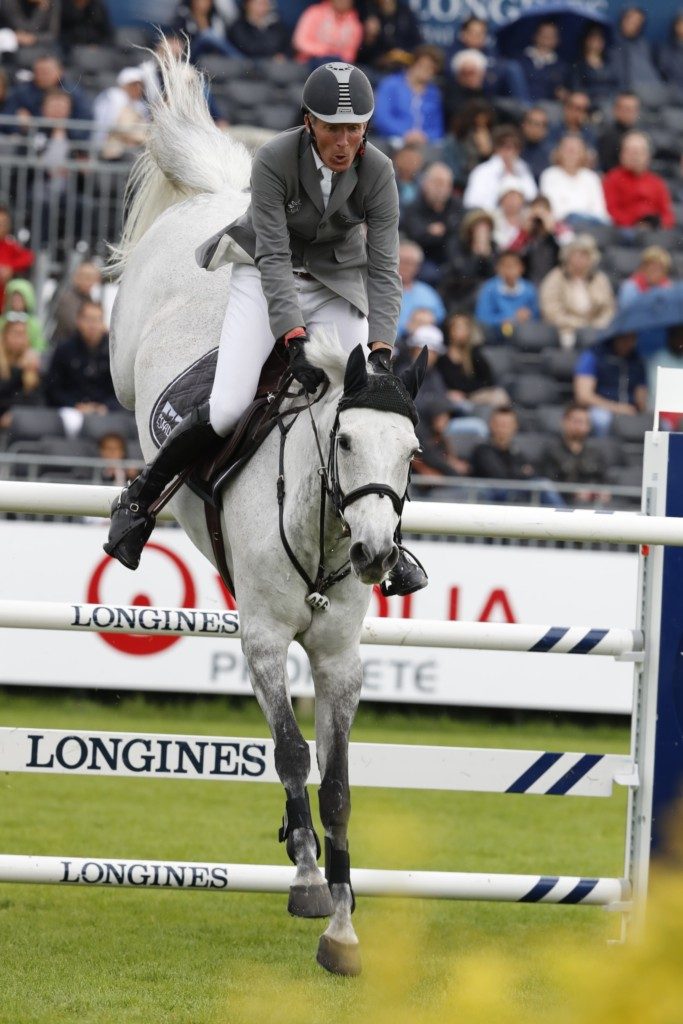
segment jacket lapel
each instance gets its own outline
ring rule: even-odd
[[[311,144],[308,135],[304,132],[299,157],[299,178],[309,196],[321,215],[324,211],[324,204],[321,190],[319,173],[314,162]]]
[[[352,193],[357,183],[358,177],[354,165],[345,172],[334,179],[334,186],[325,212],[327,221],[339,209]]]

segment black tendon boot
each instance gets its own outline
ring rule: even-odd
[[[401,541],[400,522],[395,537],[399,550],[399,557],[396,564],[387,577],[381,584],[380,588],[384,596],[406,596],[425,588],[428,583],[428,577],[423,567],[417,558],[402,545]]]
[[[195,409],[174,428],[162,445],[153,461],[127,486],[113,503],[108,541],[104,545],[105,552],[131,570],[137,569],[143,548],[155,526],[155,515],[149,512],[149,508],[175,476],[190,466],[193,461],[207,451],[218,446],[224,439],[215,433],[209,422],[209,403],[207,402]]]

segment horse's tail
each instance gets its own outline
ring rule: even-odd
[[[205,95],[206,85],[203,75],[189,63],[187,55],[177,59],[165,43],[156,58],[163,86],[152,105],[150,130],[144,151],[133,166],[126,188],[126,216],[119,246],[112,247],[110,262],[114,271],[122,270],[135,245],[159,216],[169,207],[194,195],[219,192],[231,188],[239,191],[249,186],[251,157],[244,146],[216,127],[210,115]]]

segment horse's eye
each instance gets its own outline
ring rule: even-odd
[[[412,451],[411,456],[410,455],[411,460],[421,455],[422,453],[422,449],[418,447]]]
[[[340,449],[347,452],[351,450],[351,443],[348,437],[344,435],[340,435],[338,442]]]

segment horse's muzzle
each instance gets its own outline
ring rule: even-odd
[[[399,550],[396,544],[392,543],[391,547],[380,552],[373,552],[362,542],[358,541],[351,545],[349,554],[353,571],[364,584],[371,585],[380,583],[396,564],[399,556]]]

